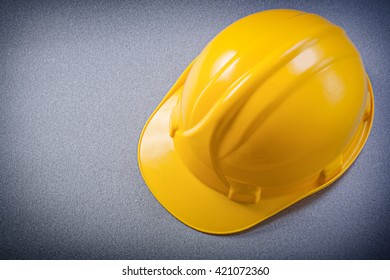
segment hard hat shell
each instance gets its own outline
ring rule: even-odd
[[[191,227],[207,233],[224,234],[236,232],[247,229],[305,197],[327,186],[343,174],[356,158],[368,137],[374,114],[374,105],[372,89],[359,54],[343,30],[320,16],[293,10],[270,10],[248,16],[232,24],[215,37],[188,67],[154,112],[146,124],[140,138],[138,155],[141,172],[151,191],[164,207],[178,219]]]

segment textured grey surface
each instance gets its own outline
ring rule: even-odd
[[[386,1],[238,1],[186,2],[178,1],[133,3],[124,1],[86,2],[78,3],[59,1],[15,3],[0,2],[0,257],[8,259],[147,259],[151,258],[184,259],[237,259],[386,258],[390,258],[390,159],[389,136],[390,74],[389,45],[390,8]],[[236,20],[251,13],[272,8],[293,8],[318,13],[344,28],[360,51],[374,87],[376,111],[372,133],[362,153],[347,173],[329,188],[300,202],[274,217],[244,233],[227,236],[206,235],[188,228],[166,212],[150,193],[139,172],[137,162],[137,143],[144,123],[186,66],[219,31]]]

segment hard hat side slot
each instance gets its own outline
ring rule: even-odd
[[[251,185],[239,182],[234,181],[230,181],[230,186],[228,196],[229,199],[240,203],[257,203],[260,201],[261,193],[261,189],[259,186],[255,185]]]
[[[342,155],[340,155],[333,161],[324,168],[321,172],[318,180],[320,184],[324,183],[327,181],[328,181],[338,174],[342,171],[343,163],[343,159]]]

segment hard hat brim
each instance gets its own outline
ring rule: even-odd
[[[329,180],[315,187],[298,189],[293,192],[285,193],[272,198],[262,198],[258,204],[242,204],[233,201],[199,181],[186,167],[175,150],[172,139],[169,134],[169,122],[171,112],[183,90],[183,83],[176,83],[150,117],[142,131],[138,147],[138,160],[141,173],[151,192],[156,198],[172,215],[185,224],[199,231],[214,234],[229,234],[245,230],[257,224],[302,199],[324,188],[333,182],[343,174],[357,157],[369,135],[374,113],[374,104],[372,90],[369,83],[369,113],[368,120],[363,121],[346,149],[343,153],[344,163],[340,171]],[[179,80],[183,80],[188,72],[189,66]]]

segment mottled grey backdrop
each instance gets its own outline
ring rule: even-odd
[[[40,1],[1,1],[0,8],[0,258],[9,259],[234,259],[340,259],[390,258],[390,149],[389,145],[390,127],[390,59],[390,5],[385,1],[255,1],[135,1],[72,1]],[[359,158],[345,175],[329,188],[295,205],[247,232],[229,236],[215,236],[203,234],[188,228],[166,212],[150,193],[139,172],[137,161],[137,142],[144,123],[182,71],[212,38],[227,25],[249,14],[270,8],[292,8],[320,14],[344,28],[360,51],[373,84],[376,110],[372,133]]]

